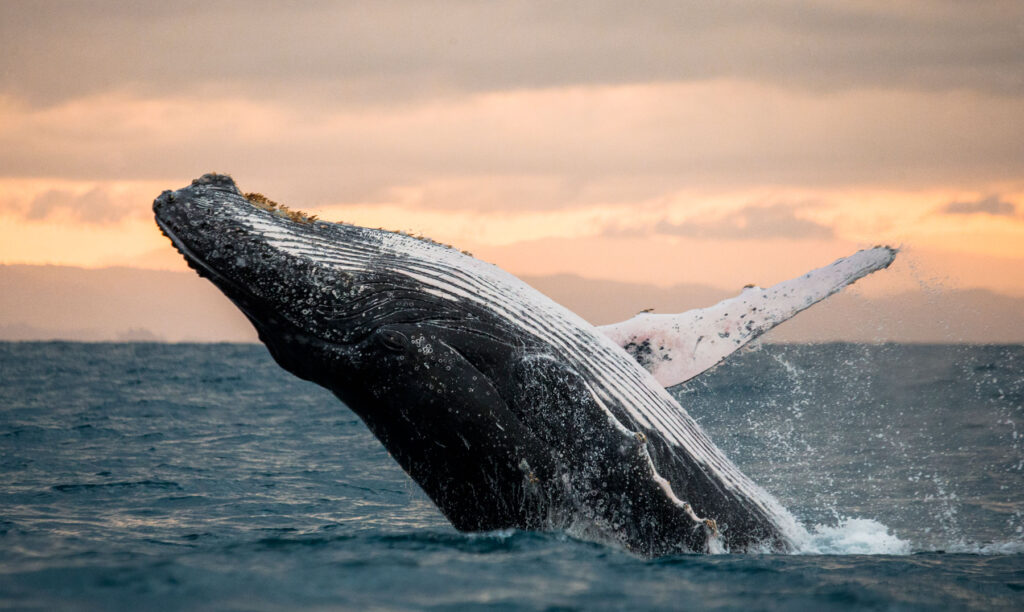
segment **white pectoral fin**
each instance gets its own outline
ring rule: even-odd
[[[619,323],[598,328],[634,356],[665,387],[680,384],[707,370],[755,338],[807,308],[871,273],[889,266],[898,251],[889,247],[881,246],[860,251],[826,266],[768,288],[748,287],[741,294],[710,307],[673,315],[641,314]]]

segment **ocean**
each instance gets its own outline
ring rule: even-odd
[[[0,343],[0,609],[51,610],[523,610],[680,609],[807,610],[1024,609],[1024,346],[955,345],[763,344],[739,355],[672,392],[736,464],[789,508],[812,535],[811,546],[801,554],[682,555],[650,560],[557,533],[508,531],[468,535],[456,532],[355,416],[331,394],[278,368],[261,345],[46,343]]]

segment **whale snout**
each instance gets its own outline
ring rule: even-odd
[[[165,215],[168,207],[173,204],[175,197],[174,192],[170,190],[165,190],[153,201],[153,211],[158,219]]]
[[[158,225],[164,234],[170,236],[174,241],[173,233],[186,219],[186,210],[189,206],[187,200],[183,198],[175,191],[165,190],[153,201],[153,212]]]
[[[177,191],[165,190],[153,201],[153,211],[158,224],[164,233],[177,243],[181,241],[189,242],[208,238],[207,234],[219,233],[230,215],[225,216],[228,201],[214,196],[217,191],[244,199],[243,195],[231,177],[223,174],[210,173],[193,180],[190,185]]]

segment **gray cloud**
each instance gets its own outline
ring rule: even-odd
[[[981,213],[999,216],[1014,216],[1016,213],[1016,207],[1014,203],[1002,200],[999,196],[994,195],[975,201],[955,201],[949,203],[941,209],[941,212],[948,214],[976,214]]]
[[[100,224],[119,221],[131,214],[141,214],[142,208],[118,202],[103,188],[98,187],[81,194],[76,194],[65,190],[51,189],[37,196],[32,200],[24,214],[27,219],[34,220],[44,219],[60,211],[68,212],[71,217],[80,222]]]
[[[936,2],[866,3],[794,1],[752,4],[733,0],[717,2],[667,0],[636,5],[621,2],[543,3],[416,2],[384,1],[368,3],[193,2],[155,3],[116,1],[83,3],[38,0],[0,3],[0,91],[44,104],[100,91],[129,89],[156,96],[203,89],[252,95],[331,99],[336,103],[401,103],[412,98],[480,91],[574,85],[736,78],[816,89],[889,87],[900,89],[973,89],[988,92],[1020,94],[1024,89],[1024,55],[1020,51],[1024,5],[1015,0],[978,3]]]
[[[415,206],[438,209],[521,209],[633,203],[696,186],[734,188],[749,186],[947,186],[979,191],[1018,181],[1024,150],[1024,55],[1019,53],[1024,4],[995,2],[964,8],[961,4],[651,2],[639,10],[625,3],[331,2],[0,2],[0,177],[57,177],[89,181],[159,180],[175,187],[208,170],[225,171],[281,199],[307,206],[393,200],[395,193],[423,192]],[[551,90],[560,85],[643,83],[631,89]],[[467,93],[518,89],[508,95],[471,97]],[[78,98],[105,91],[119,95]],[[52,208],[42,200],[35,215]]]
[[[441,209],[516,209],[635,203],[696,186],[734,188],[771,184],[814,188],[864,185],[915,188],[938,184],[968,190],[992,189],[985,184],[1019,182],[1024,140],[1021,104],[1012,98],[879,92],[811,96],[741,84],[715,83],[691,87],[647,87],[603,92],[531,91],[492,98],[351,112],[303,109],[261,101],[188,98],[152,101],[117,97],[85,100],[43,112],[14,105],[0,112],[0,177],[52,177],[88,181],[159,180],[172,188],[210,170],[223,171],[284,201],[303,206],[391,200],[398,191],[423,190],[418,206]]]
[[[610,228],[603,234],[607,236],[632,237],[648,234],[656,234],[705,239],[745,240],[760,239],[786,239],[797,240],[828,239],[834,237],[834,231],[831,227],[797,216],[796,209],[805,208],[806,204],[777,204],[769,206],[748,206],[722,217],[705,221],[689,221],[676,224],[663,219],[648,231],[633,229]]]

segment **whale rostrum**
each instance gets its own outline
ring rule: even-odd
[[[355,412],[458,530],[471,531],[502,529],[563,530],[577,537],[616,544],[638,555],[751,550],[788,551],[798,548],[806,534],[785,508],[735,466],[665,389],[709,368],[757,335],[864,275],[888,265],[896,251],[883,247],[863,251],[820,270],[765,290],[754,288],[709,309],[676,315],[645,315],[599,330],[505,271],[446,245],[395,232],[321,221],[279,206],[260,196],[245,197],[228,175],[207,174],[180,190],[163,192],[153,204],[157,223],[194,270],[215,284],[248,317],[276,362],[294,375],[326,387]]]

